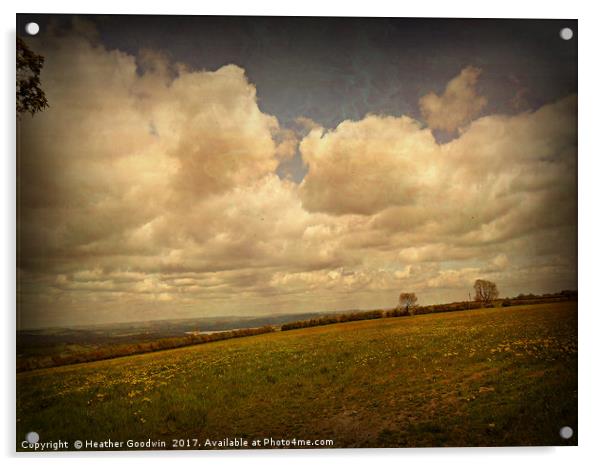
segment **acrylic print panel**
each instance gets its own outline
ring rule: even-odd
[[[18,289],[16,447],[17,451],[284,448],[533,446],[577,444],[577,21],[565,20],[26,15],[17,15]]]

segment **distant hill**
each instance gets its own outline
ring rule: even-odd
[[[228,316],[162,320],[88,325],[79,325],[71,327],[59,327],[40,329],[23,330],[17,331],[17,356],[46,355],[71,349],[79,351],[84,347],[92,348],[109,345],[126,343],[133,344],[167,338],[181,337],[190,332],[215,332],[229,330],[262,327],[268,325],[279,326],[284,323],[294,320],[304,320],[334,313],[330,312],[311,312],[298,314],[282,314],[267,316]]]

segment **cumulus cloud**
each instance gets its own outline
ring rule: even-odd
[[[464,299],[474,278],[495,279],[502,293],[550,291],[574,286],[576,242],[576,97],[572,96],[515,116],[487,115],[470,122],[485,104],[473,91],[479,71],[469,67],[450,83],[443,96],[426,99],[447,110],[430,114],[430,129],[408,116],[368,115],[358,121],[344,121],[331,131],[308,119],[299,118],[294,128],[287,128],[257,106],[257,90],[241,68],[233,64],[209,71],[193,70],[151,50],[142,51],[137,57],[104,47],[90,26],[82,23],[68,34],[50,35],[32,46],[46,57],[42,81],[52,107],[32,118],[24,117],[20,125],[19,183],[19,297],[22,326],[32,326],[214,315],[392,307],[400,289],[416,291],[422,303]],[[277,166],[299,152],[309,171],[300,184],[276,176]],[[430,130],[464,127],[458,139],[439,145]],[[441,119],[451,109],[463,117],[452,124]]]
[[[421,128],[418,122],[407,117],[393,117],[370,115],[360,121],[344,121],[336,129],[329,131],[319,128],[314,129],[301,141],[300,150],[309,171],[301,186],[304,207],[310,211],[324,211],[336,214],[354,213],[367,215],[375,213],[391,205],[410,205],[415,203],[419,193],[430,188],[435,179],[433,171],[437,162],[437,145],[430,131]]]
[[[333,131],[314,130],[300,143],[301,152],[310,170],[299,188],[305,209],[337,215],[358,214],[373,216],[374,226],[392,231],[417,232],[434,239],[452,234],[470,243],[496,242],[536,229],[574,223],[575,197],[566,195],[576,193],[576,97],[571,96],[532,112],[511,116],[488,116],[475,121],[459,138],[446,144],[437,144],[429,130],[421,129],[418,122],[405,118],[369,116],[359,122],[343,122]]]
[[[53,107],[31,119],[24,119],[22,126],[20,176],[24,189],[21,196],[25,246],[30,253],[25,260],[37,256],[33,252],[74,256],[100,253],[104,242],[108,249],[125,245],[133,234],[143,255],[145,233],[165,213],[272,173],[278,164],[277,155],[285,153],[274,141],[272,133],[278,131],[277,119],[258,110],[255,87],[248,82],[241,68],[229,65],[212,72],[181,71],[170,79],[163,57],[145,54],[143,58],[145,73],[140,77],[134,57],[115,51],[109,51],[77,34],[39,45],[41,52],[49,57],[43,78]],[[44,222],[40,222],[40,209],[44,209]]]
[[[442,130],[451,133],[473,120],[487,104],[487,98],[477,95],[476,85],[482,71],[478,68],[470,66],[463,69],[460,74],[451,80],[447,85],[444,93],[440,96],[432,92],[422,97],[419,102],[421,113],[430,128]]]

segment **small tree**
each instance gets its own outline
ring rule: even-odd
[[[475,294],[475,301],[479,302],[483,306],[487,306],[492,303],[492,301],[498,297],[499,294],[496,283],[487,280],[477,279],[474,284]]]
[[[398,310],[403,310],[406,315],[408,314],[412,315],[414,314],[415,306],[417,299],[415,293],[406,293],[402,292],[399,297]]]

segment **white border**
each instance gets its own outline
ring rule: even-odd
[[[213,463],[232,464],[241,461],[251,465],[277,464],[304,465],[308,462],[364,465],[366,461],[376,461],[380,464],[410,464],[481,465],[486,460],[489,466],[546,462],[549,466],[573,464],[596,464],[600,457],[598,450],[601,415],[601,369],[599,335],[602,330],[602,311],[597,294],[601,256],[600,251],[602,198],[600,173],[601,135],[599,114],[602,109],[601,93],[600,26],[600,8],[592,2],[566,1],[528,2],[521,0],[494,2],[460,0],[450,1],[387,2],[379,0],[358,3],[311,0],[292,2],[257,0],[250,2],[239,1],[197,2],[174,0],[161,3],[108,0],[93,2],[53,0],[3,3],[1,15],[4,65],[2,79],[5,105],[1,113],[3,150],[1,167],[0,238],[0,294],[3,304],[3,379],[0,387],[2,398],[0,429],[0,443],[8,464],[19,461],[13,452],[15,441],[14,432],[15,210],[14,36],[15,12],[65,13],[180,14],[351,16],[559,18],[579,19],[579,324],[579,447],[540,448],[439,449],[280,451],[259,451],[147,453],[49,454],[42,460],[58,464],[102,464],[107,461],[132,464],[160,464],[177,459],[178,463],[193,464]],[[31,455],[21,456],[29,464]]]

